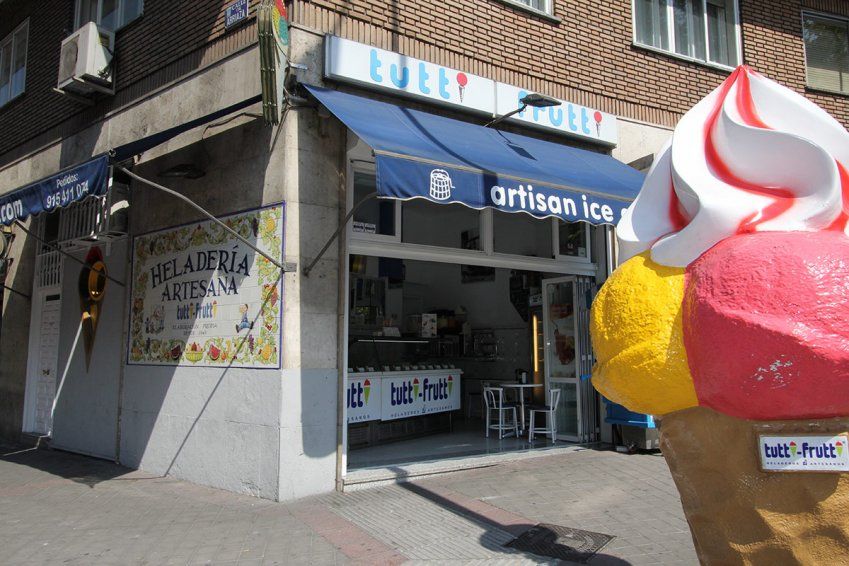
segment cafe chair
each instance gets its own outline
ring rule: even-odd
[[[533,440],[535,434],[541,433],[550,435],[552,442],[556,442],[556,420],[555,416],[561,392],[561,389],[549,389],[549,404],[529,407],[530,420],[528,432],[528,437],[529,441]],[[535,413],[545,413],[548,427],[540,428],[535,427]]]
[[[499,434],[499,439],[506,437],[505,431],[513,430],[513,436],[518,437],[517,409],[515,403],[506,403],[504,399],[504,389],[499,387],[485,387],[483,391],[486,408],[486,417],[485,422],[486,437],[489,437],[490,430],[497,430]],[[505,413],[512,417],[512,420],[505,420]],[[495,418],[491,418],[493,410],[496,413]]]

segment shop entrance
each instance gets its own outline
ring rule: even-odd
[[[566,441],[588,441],[587,428],[595,432],[598,425],[588,420],[597,411],[580,405],[598,403],[596,396],[581,397],[581,363],[582,337],[586,332],[579,292],[590,289],[588,277],[566,276],[527,270],[351,254],[349,284],[347,390],[347,468],[353,470],[499,453],[552,449]],[[556,414],[558,444],[542,433],[529,441],[527,428],[521,430],[521,411],[547,404],[551,388],[562,389]],[[509,430],[503,439],[495,429],[488,430],[484,388],[501,388],[505,402],[515,407],[519,431]],[[537,414],[536,427],[547,425],[547,416]],[[490,411],[490,425],[497,420],[496,412]]]

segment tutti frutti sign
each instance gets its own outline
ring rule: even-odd
[[[132,277],[128,364],[151,365],[266,368],[280,368],[282,284],[280,272],[265,256],[282,261],[284,209],[281,204],[222,217],[222,223],[266,254],[261,255],[219,224],[211,221],[198,222],[137,236],[132,245]]]
[[[530,92],[519,87],[494,81],[480,76],[334,36],[327,35],[325,41],[325,78],[349,83],[367,88],[493,116],[502,116],[521,107],[520,100]],[[550,131],[555,131],[573,137],[614,147],[618,142],[618,125],[616,116],[561,99],[560,105],[544,108],[529,107],[507,120]]]
[[[849,472],[849,435],[844,433],[836,435],[759,436],[759,454],[763,471],[786,472]]]

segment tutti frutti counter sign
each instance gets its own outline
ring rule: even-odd
[[[280,366],[282,274],[276,266],[214,222],[206,221],[146,234],[135,238],[133,244],[133,271],[128,364],[269,368]],[[280,262],[282,255],[284,211],[283,204],[222,217],[224,223],[271,257]]]
[[[352,423],[379,420],[386,421],[431,414],[459,410],[461,406],[460,398],[462,370],[454,368],[446,369],[433,369],[391,372],[373,372],[349,374],[347,378],[346,395],[347,422]]]

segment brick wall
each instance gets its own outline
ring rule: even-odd
[[[293,24],[323,33],[331,33],[599,108],[618,115],[657,124],[673,125],[679,116],[724,79],[728,72],[632,46],[631,0],[554,0],[556,22],[494,0],[292,0],[290,11]],[[7,0],[0,4],[0,37],[29,16],[31,31],[26,94],[0,110],[0,165],[48,142],[67,137],[111,110],[117,109],[192,71],[256,41],[254,23],[224,34],[223,10],[228,0],[195,0],[188,2],[145,0],[145,15],[117,33],[117,94],[90,109],[71,102],[52,91],[56,78],[60,43],[72,26],[73,0]],[[801,23],[802,8],[849,16],[849,2],[838,0],[740,0],[744,62],[806,95],[849,125],[849,98],[805,89],[805,70]]]
[[[291,12],[293,23],[325,33],[331,33],[410,55],[599,108],[625,117],[672,126],[680,115],[721,82],[728,72],[632,46],[632,6],[630,0],[553,0],[557,23],[494,0],[294,0]],[[816,101],[849,125],[849,98],[804,90],[805,68],[801,30],[802,0],[739,0],[745,62]],[[841,0],[804,0],[805,6],[822,11],[849,15],[849,3]]]
[[[61,42],[73,28],[74,0],[6,0],[0,4],[0,38],[30,17],[26,90],[21,97],[0,109],[0,163],[6,163],[42,145],[70,135],[111,111],[126,105],[198,68],[220,59],[256,41],[255,26],[249,23],[224,34],[224,8],[229,0],[197,0],[176,2],[172,0],[145,0],[143,15],[116,33],[116,96],[99,98],[94,108],[73,102],[52,90],[56,85]]]

